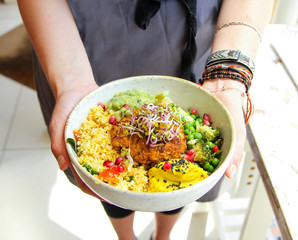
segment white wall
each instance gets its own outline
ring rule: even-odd
[[[298,21],[298,1],[296,0],[277,0],[277,3],[275,13],[273,19],[273,23],[276,24],[289,24],[287,25],[293,26],[297,25]]]

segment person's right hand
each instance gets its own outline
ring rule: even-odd
[[[222,90],[211,92],[216,96],[221,100],[221,101],[227,108],[230,113],[234,123],[236,134],[235,149],[230,163],[225,173],[228,178],[232,178],[243,157],[244,151],[244,147],[246,136],[245,122],[244,119],[242,105],[242,92],[246,91],[243,84],[237,81],[233,80],[227,80],[229,79],[222,80],[218,79],[216,80],[209,80],[204,83],[203,87],[207,89],[220,89],[223,87],[227,87],[232,89],[227,89],[224,91],[220,91]]]
[[[81,99],[89,93],[94,90],[98,87],[95,82],[92,82],[87,85],[69,89],[58,94],[56,98],[56,104],[52,116],[50,124],[49,129],[51,140],[51,148],[54,155],[58,162],[58,164],[61,170],[65,170],[70,167],[75,178],[81,190],[86,193],[100,199],[80,178],[77,174],[72,165],[68,156],[66,148],[66,144],[64,138],[64,131],[66,122],[68,117],[72,110]]]

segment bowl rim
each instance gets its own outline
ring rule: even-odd
[[[84,183],[90,188],[84,179],[80,175],[77,168],[81,169],[89,179],[90,179],[95,183],[101,185],[105,188],[109,188],[116,192],[120,194],[127,194],[136,196],[145,194],[153,197],[166,196],[170,196],[174,194],[179,192],[186,193],[193,190],[201,185],[205,185],[213,181],[214,177],[219,179],[223,176],[218,177],[217,175],[224,175],[227,168],[231,161],[231,158],[234,152],[236,139],[236,133],[234,123],[230,113],[224,104],[216,96],[206,89],[199,85],[190,81],[177,77],[170,76],[164,75],[140,75],[136,76],[128,77],[118,79],[104,84],[89,93],[80,100],[72,110],[67,119],[64,132],[64,138],[68,155],[72,165],[79,176]],[[91,97],[97,93],[101,88],[121,82],[126,81],[133,79],[144,78],[156,79],[154,78],[163,79],[171,79],[171,80],[183,82],[199,89],[211,97],[215,99],[222,108],[226,114],[229,121],[231,132],[231,142],[225,160],[230,158],[230,161],[223,161],[221,165],[207,178],[195,184],[188,187],[176,190],[165,192],[137,192],[128,190],[120,189],[114,186],[108,184],[100,180],[92,175],[79,163],[75,153],[70,144],[67,144],[67,135],[68,127],[73,116],[77,109],[83,104],[86,99]],[[95,194],[102,198],[104,198],[95,192],[91,189]]]

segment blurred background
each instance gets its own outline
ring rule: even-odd
[[[37,98],[32,73],[31,51],[32,46],[23,24],[15,1],[1,0],[0,7],[0,133],[0,239],[6,240],[21,239],[109,239],[117,239],[114,231],[99,202],[91,197],[86,195],[70,184],[62,172],[58,170],[58,166],[50,151],[50,142],[47,130],[42,117]],[[225,179],[225,186],[222,190],[219,198],[216,202],[203,204],[193,203],[186,207],[171,235],[171,240],[196,239],[240,239],[242,231],[251,202],[251,197],[255,194],[256,185],[260,175],[250,148],[246,143],[246,156],[235,177],[231,180]],[[277,0],[275,7],[275,12],[272,19],[272,29],[268,36],[274,31],[274,36],[280,36],[281,40],[272,39],[269,45],[264,41],[260,52],[264,54],[269,52],[271,65],[286,72],[298,86],[298,74],[295,60],[298,53],[289,43],[298,43],[298,0]],[[147,239],[154,227],[153,213],[136,212],[135,231],[140,240]],[[272,212],[272,222],[264,231],[267,239],[282,239]],[[270,203],[265,198],[264,203],[270,210]]]

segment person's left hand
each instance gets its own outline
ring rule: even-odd
[[[64,139],[64,130],[68,116],[77,103],[86,95],[90,92],[98,87],[94,81],[89,84],[84,85],[77,88],[70,86],[67,91],[61,91],[61,94],[57,94],[56,100],[56,104],[53,112],[52,117],[49,128],[51,139],[51,148],[54,155],[58,162],[58,164],[61,170],[66,170],[69,166],[77,182],[80,189],[84,192],[101,200],[103,200],[94,193],[80,178],[74,169],[72,165],[68,156]]]
[[[242,105],[242,93],[245,89],[243,84],[234,80],[219,80],[217,81],[206,81],[203,86],[204,88],[209,89],[219,89],[225,86],[232,87],[224,90],[213,91],[212,93],[220,99],[225,105],[229,111],[232,117],[234,124],[236,132],[236,144],[234,153],[230,163],[225,173],[227,177],[231,178],[234,174],[243,157],[245,138],[246,140],[246,134],[245,123]]]

